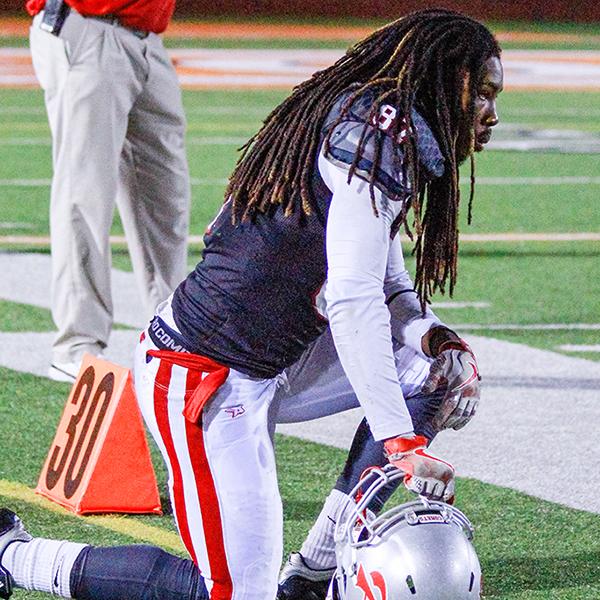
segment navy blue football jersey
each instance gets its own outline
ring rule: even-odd
[[[273,377],[296,361],[307,346],[325,330],[327,322],[316,310],[314,300],[326,278],[325,230],[331,194],[322,179],[315,161],[312,180],[317,209],[308,217],[298,212],[286,217],[279,205],[249,220],[233,224],[230,202],[226,202],[206,234],[202,260],[176,290],[173,297],[173,316],[189,351],[209,357],[223,364],[254,377]],[[372,93],[366,93],[354,101],[343,121],[337,124],[331,136],[328,159],[347,168],[352,163],[359,139],[373,102]],[[382,158],[373,183],[393,200],[403,201],[411,189],[401,178],[402,150],[398,148],[396,156],[389,155],[394,151],[390,139],[385,138]],[[443,158],[428,126],[418,113],[413,113],[413,123],[418,130],[418,157],[430,177],[439,176],[443,170]],[[369,179],[374,135],[387,135],[381,121],[369,125],[369,132],[356,175]],[[349,97],[348,93],[341,96],[330,112],[322,129],[322,140],[337,120],[344,103]],[[381,116],[387,124],[392,115],[384,110]]]

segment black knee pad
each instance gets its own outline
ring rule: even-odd
[[[74,566],[71,577],[71,590],[74,597],[81,600],[208,600],[208,593],[198,569],[191,560],[183,559],[170,554],[157,547],[144,545],[109,547],[87,547],[79,556]]]

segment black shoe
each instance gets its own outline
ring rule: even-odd
[[[292,553],[282,571],[280,577],[277,596],[277,600],[325,600],[331,579],[336,569],[312,569],[308,567],[300,553]]]
[[[0,565],[0,599],[8,599],[12,594],[13,587],[11,574]]]
[[[7,547],[13,542],[19,541],[24,542],[30,541],[32,537],[25,529],[19,517],[13,512],[3,507],[0,511],[0,599],[9,599],[12,593],[13,583],[11,574],[1,565],[2,556]]]

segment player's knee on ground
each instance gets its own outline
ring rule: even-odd
[[[114,600],[124,598],[131,600],[208,600],[208,595],[202,576],[192,561],[177,557],[153,546],[135,545],[104,548],[88,547],[80,555],[75,563],[71,577],[71,588],[74,597],[80,600]]]

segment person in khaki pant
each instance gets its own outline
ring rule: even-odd
[[[149,315],[185,276],[190,198],[188,170],[184,145],[185,120],[177,77],[158,34],[165,29],[173,11],[174,0],[100,2],[96,0],[70,0],[68,7],[56,0],[30,0],[28,9],[34,16],[30,34],[31,53],[36,74],[43,90],[52,135],[53,175],[51,195],[52,313],[58,332],[54,342],[49,377],[71,382],[77,374],[84,352],[99,355],[107,344],[113,320],[110,278],[111,256],[109,234],[116,202],[122,220],[137,281],[144,304],[139,310]],[[95,15],[95,5],[100,6],[111,14]],[[58,22],[50,17],[58,12],[61,17]]]

